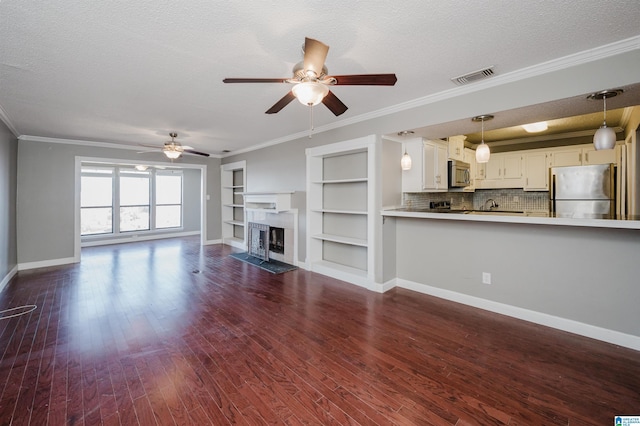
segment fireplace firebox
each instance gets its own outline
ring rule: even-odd
[[[285,232],[284,228],[276,227],[272,227],[266,224],[252,222],[248,222],[248,254],[264,261],[269,261],[269,252],[283,254],[285,247]]]
[[[275,253],[284,254],[285,232],[284,228],[269,226],[269,250]]]

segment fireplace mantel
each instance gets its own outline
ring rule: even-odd
[[[258,210],[272,212],[279,212],[291,210],[291,196],[295,191],[288,192],[243,192],[245,210]]]

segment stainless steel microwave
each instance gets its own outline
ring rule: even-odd
[[[470,174],[470,164],[461,161],[453,160],[448,161],[449,174],[449,188],[456,188],[469,186],[471,177]]]

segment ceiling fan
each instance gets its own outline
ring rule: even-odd
[[[304,51],[304,59],[293,67],[293,78],[224,78],[223,83],[288,83],[294,85],[291,91],[265,112],[269,114],[273,114],[278,112],[296,98],[304,105],[313,106],[321,102],[337,117],[342,114],[349,108],[329,90],[329,86],[342,85],[373,85],[394,86],[397,80],[396,74],[329,75],[324,63],[328,52],[329,46],[315,39],[305,38]]]
[[[183,153],[187,154],[198,155],[207,157],[211,156],[207,153],[201,152],[194,150],[194,148],[186,145],[183,145],[179,142],[175,141],[176,136],[177,138],[177,133],[173,132],[169,133],[169,135],[171,137],[171,141],[166,141],[162,147],[151,145],[139,144],[142,146],[159,149],[164,153],[166,157],[172,160],[177,159],[181,157]]]

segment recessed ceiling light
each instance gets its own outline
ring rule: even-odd
[[[535,133],[544,131],[548,129],[548,125],[546,121],[542,121],[544,122],[539,122],[522,125],[522,126],[526,132],[530,133]]]
[[[401,131],[397,133],[399,137],[400,136],[407,136],[415,133],[411,130],[404,130],[406,131]]]

